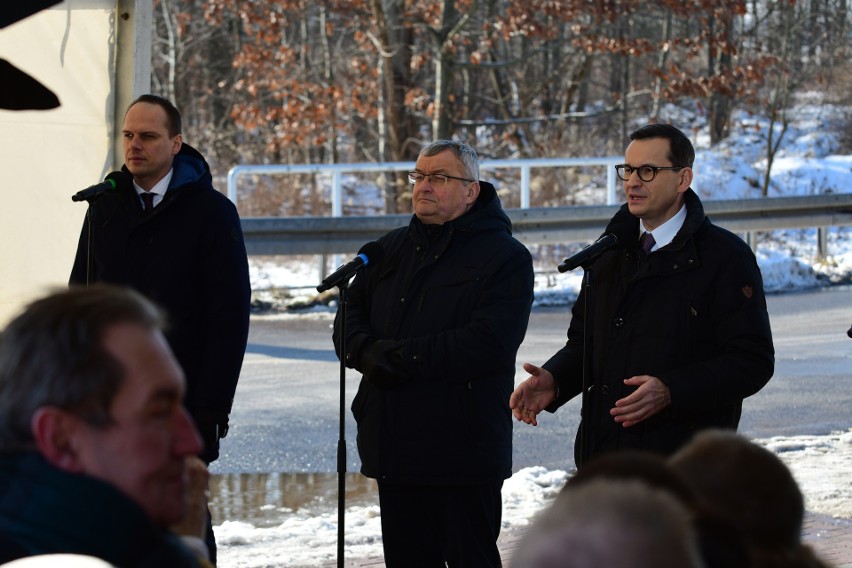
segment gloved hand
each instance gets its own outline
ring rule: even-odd
[[[410,375],[407,370],[403,352],[405,345],[404,341],[383,339],[368,343],[362,351],[359,363],[360,368],[366,379],[378,387],[385,389],[394,387],[410,380]]]
[[[199,456],[208,465],[219,457],[219,440],[227,435],[229,427],[229,417],[228,413],[206,409],[195,409],[191,412],[197,428],[204,444],[204,448]]]

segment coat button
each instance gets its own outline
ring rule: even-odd
[[[607,385],[602,385],[600,390],[601,390],[602,395],[607,396],[609,393],[609,386]]]
[[[405,297],[403,297],[400,299],[400,303],[405,303],[406,301]]]
[[[615,327],[621,327],[624,325],[624,321],[623,318],[619,317],[616,317],[613,321]]]

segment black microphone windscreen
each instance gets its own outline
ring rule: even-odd
[[[121,170],[110,172],[105,178],[105,180],[112,180],[115,184],[115,188],[116,190],[128,187],[132,187],[132,175],[128,172]]]
[[[362,255],[366,256],[368,265],[370,265],[378,262],[382,259],[384,251],[383,247],[377,241],[371,241],[362,246],[357,255]]]

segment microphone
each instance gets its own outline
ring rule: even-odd
[[[72,201],[76,202],[93,199],[108,191],[112,191],[120,186],[124,186],[130,183],[131,177],[127,172],[121,171],[115,171],[108,174],[103,182],[79,191],[72,196]]]
[[[383,255],[383,250],[381,245],[374,241],[366,244],[361,248],[357,256],[352,260],[338,269],[322,281],[322,282],[316,289],[320,293],[343,283],[347,283],[358,270],[367,265],[373,263],[380,261]]]
[[[618,238],[614,234],[610,233],[602,236],[596,241],[572,256],[566,259],[557,267],[559,272],[564,272],[572,270],[580,266],[585,266],[589,264],[605,251],[615,246],[618,242]]]

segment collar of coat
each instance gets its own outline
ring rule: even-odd
[[[684,199],[687,215],[683,225],[671,243],[664,248],[668,250],[680,250],[685,244],[704,224],[709,222],[700,199],[690,187],[684,194]],[[635,243],[639,229],[639,219],[629,212],[628,205],[624,203],[608,224],[604,234],[614,233],[618,238],[619,247],[623,248],[629,243]]]
[[[459,217],[443,224],[440,229],[431,229],[432,241],[441,240],[456,232],[504,231],[511,234],[512,230],[511,221],[505,213],[495,187],[489,182],[479,181],[480,193],[477,199],[469,210]],[[409,225],[417,239],[427,240],[427,227],[414,214]],[[435,236],[436,231],[439,235]]]
[[[172,199],[177,192],[183,188],[198,185],[212,187],[212,175],[208,164],[202,154],[188,144],[183,143],[179,152],[175,156],[173,162],[173,175],[164,198]],[[126,164],[121,169],[129,173]],[[135,191],[133,189],[133,198],[138,201]]]

